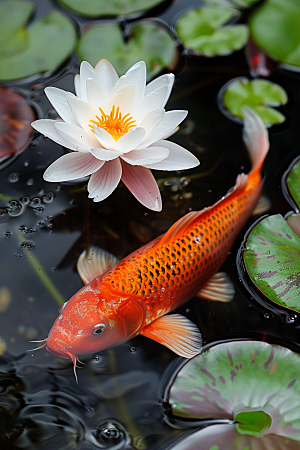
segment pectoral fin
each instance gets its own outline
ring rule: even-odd
[[[191,358],[200,353],[202,348],[202,339],[201,334],[197,326],[184,316],[177,314],[173,314],[171,315],[163,316],[155,320],[150,324],[142,329],[139,333],[164,345],[180,356],[187,358]]]
[[[77,269],[80,276],[84,283],[87,284],[91,282],[95,278],[100,275],[104,273],[115,265],[119,262],[118,258],[106,251],[102,249],[92,246],[90,248],[88,254],[85,249],[79,257],[77,263]]]
[[[223,272],[219,272],[212,276],[206,284],[200,290],[197,295],[198,297],[214,301],[225,302],[229,302],[233,299],[235,292],[234,286],[227,275]]]

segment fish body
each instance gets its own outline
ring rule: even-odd
[[[89,258],[85,257],[79,267],[83,279],[87,284],[64,305],[46,340],[46,347],[50,352],[63,357],[72,358],[75,368],[77,355],[95,352],[124,342],[139,334],[149,337],[167,346],[180,355],[189,358],[201,351],[201,336],[197,327],[186,318],[177,314],[165,315],[196,295],[222,301],[223,290],[228,288],[228,283],[224,288],[224,277],[215,274],[224,261],[234,241],[254,209],[260,196],[262,183],[261,168],[268,150],[268,138],[266,130],[260,118],[249,108],[245,113],[244,139],[249,151],[252,162],[252,169],[248,175],[240,174],[233,189],[224,197],[212,206],[200,211],[190,212],[178,221],[165,233],[113,265],[114,259],[99,270],[99,261],[89,267]],[[95,277],[97,271],[102,274]]]

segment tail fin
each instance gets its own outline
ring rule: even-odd
[[[268,133],[264,124],[262,120],[258,114],[252,109],[250,107],[244,106],[242,110],[244,117],[244,122],[243,139],[248,150],[252,163],[252,171],[260,170],[262,166],[269,149],[269,144]]]

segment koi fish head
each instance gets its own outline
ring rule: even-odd
[[[46,340],[46,349],[50,352],[63,358],[72,358],[75,367],[77,359],[77,355],[97,352],[112,346],[122,343],[126,338],[124,328],[122,322],[111,305],[107,305],[106,300],[102,298],[101,291],[92,289],[91,284],[85,286],[66,303],[61,306],[60,313],[52,327]]]

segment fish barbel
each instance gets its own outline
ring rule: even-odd
[[[97,352],[109,347],[118,345],[140,334],[152,339],[166,346],[182,357],[190,358],[201,352],[201,335],[197,326],[184,316],[177,314],[165,315],[196,295],[213,300],[226,301],[232,298],[234,292],[229,281],[224,274],[216,273],[224,261],[234,241],[254,209],[260,197],[262,184],[261,169],[269,148],[268,134],[260,117],[251,108],[244,108],[244,141],[248,149],[252,163],[252,168],[248,175],[243,173],[238,176],[234,188],[224,197],[213,205],[200,211],[190,212],[180,219],[165,233],[132,253],[120,261],[106,252],[91,248],[89,255],[82,254],[78,263],[78,270],[85,284],[62,308],[45,341],[47,350],[56,355],[73,360],[75,370],[78,355]]]

